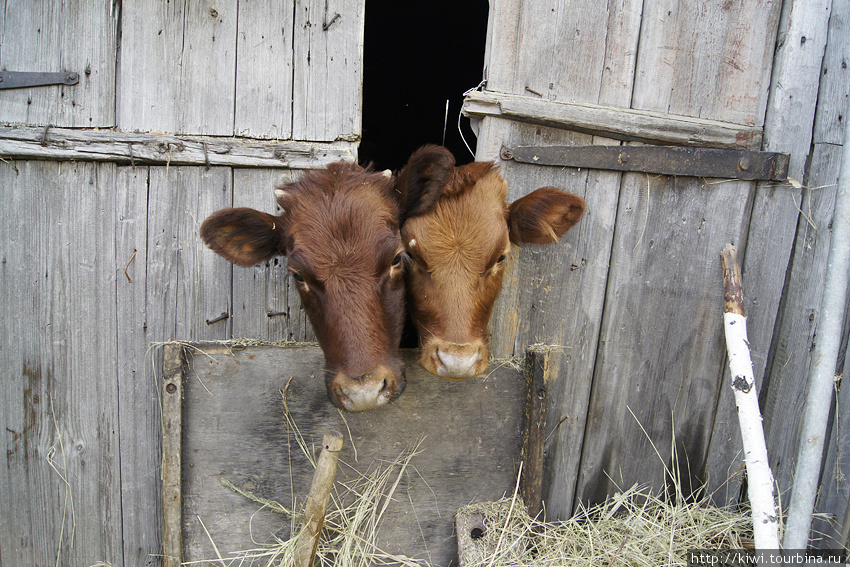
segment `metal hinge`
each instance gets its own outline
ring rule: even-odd
[[[755,180],[783,181],[787,179],[790,155],[781,153],[671,146],[555,146],[549,147],[522,146],[513,148],[502,148],[500,154],[502,159],[531,164],[625,171],[633,171],[678,176]]]
[[[0,90],[9,89],[34,87],[63,84],[64,85],[76,85],[79,81],[79,74],[74,72],[26,72],[2,71],[0,74]]]

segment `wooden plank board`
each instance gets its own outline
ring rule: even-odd
[[[200,344],[184,349],[186,376],[183,382],[182,461],[182,516],[184,561],[215,558],[210,537],[224,556],[270,541],[271,532],[286,539],[290,528],[288,519],[258,510],[258,505],[220,485],[222,477],[257,495],[290,506],[306,499],[313,471],[287,427],[280,390],[288,385],[286,396],[291,417],[313,452],[317,451],[324,433],[335,429],[346,436],[336,479],[347,482],[387,464],[418,445],[420,451],[400,478],[376,543],[385,552],[429,560],[434,565],[447,565],[456,559],[456,544],[452,532],[454,510],[469,502],[496,499],[513,492],[520,457],[521,429],[526,394],[523,374],[506,365],[493,368],[484,377],[462,381],[445,381],[424,372],[417,364],[415,351],[405,352],[408,383],[405,393],[392,404],[370,412],[342,414],[328,402],[322,375],[323,354],[317,346],[235,348],[231,346]],[[164,396],[179,396],[179,388],[166,388]],[[169,434],[176,439],[182,437],[172,430]],[[165,385],[173,378],[164,375]]]
[[[0,420],[6,444],[6,465],[0,479],[0,562],[4,565],[92,565],[103,561],[122,566],[122,514],[119,442],[117,364],[115,358],[116,314],[115,290],[114,197],[115,167],[110,165],[3,161],[0,165],[0,187],[5,215],[0,227],[0,320],[5,326],[0,341],[0,364],[5,372],[0,384]]]
[[[23,126],[7,127],[0,126],[0,155],[29,159],[104,161],[130,165],[189,165],[303,169],[318,168],[337,161],[356,162],[356,146],[350,142],[322,142],[262,141],[228,137],[196,136],[174,136],[152,133],[130,133],[111,130],[77,130],[53,128],[46,129]]]
[[[761,145],[762,135],[761,128],[654,112],[602,106],[593,104],[570,102],[554,102],[528,96],[504,94],[486,91],[469,93],[464,102],[463,113],[471,117],[496,116],[508,119],[577,131],[621,140],[660,144],[737,149],[758,149]]]
[[[355,141],[360,139],[361,124],[365,0],[307,0],[296,4],[294,40],[293,138],[297,140],[318,140],[322,141],[345,140]]]
[[[288,139],[292,138],[293,29],[294,3],[271,0],[239,0],[238,5],[238,27],[236,41],[236,58],[235,135],[257,138]]]
[[[152,481],[150,472],[161,469],[161,417],[157,382],[153,363],[155,350],[151,350],[151,343],[171,338],[163,331],[162,320],[157,320],[149,310],[149,304],[156,304],[156,297],[148,297],[148,190],[150,167],[118,167],[114,191],[116,196],[115,259],[117,306],[118,411],[120,430],[120,447],[123,553],[125,565],[146,565],[161,554],[162,544],[161,484]]]
[[[122,6],[122,32],[117,89],[118,127],[123,130],[230,136],[234,132],[237,26],[238,3],[234,2],[221,3],[210,0],[201,0],[194,2],[132,2]]]
[[[115,125],[115,95],[116,59],[119,11],[115,3],[98,0],[84,0],[70,4],[48,0],[14,0],[5,3],[0,22],[0,35],[2,42],[0,61],[3,71],[58,72],[66,71],[79,73],[79,84],[72,86],[53,86],[8,90],[4,90],[0,96],[0,122],[39,125],[51,124],[66,127],[111,127]]]
[[[770,367],[778,371],[789,360],[773,350],[774,332],[777,328],[777,317],[796,237],[803,192],[790,185],[758,184],[752,204],[751,221],[747,230],[743,274],[749,338],[757,385],[771,384]],[[821,66],[827,35],[830,2],[794,2],[784,4],[780,29],[783,39],[777,49],[771,88],[773,93],[765,124],[765,150],[786,152],[791,155],[789,178],[805,182],[806,164],[811,147],[817,97],[813,91],[821,79]],[[720,488],[734,498],[739,488],[739,483],[725,484],[727,471],[737,471],[741,462],[739,433],[731,388],[723,388],[718,405],[717,426],[709,451],[708,488],[711,493]],[[771,438],[773,425],[786,432],[796,430],[798,419],[789,419],[788,411],[796,412],[797,408],[770,404],[764,408],[765,434]],[[776,476],[779,463],[792,463],[798,452],[787,445],[781,449],[768,447],[772,467]],[[777,395],[800,399],[805,388],[803,381],[795,381],[792,391]],[[824,96],[824,106],[840,104],[834,97]],[[806,325],[807,321],[798,321],[795,325]]]

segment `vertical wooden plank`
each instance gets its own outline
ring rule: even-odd
[[[118,127],[124,130],[154,131],[183,134],[232,135],[234,129],[237,4],[233,2],[215,2],[211,0],[200,0],[191,2],[130,2],[122,5],[122,44],[119,56],[119,69],[117,85]]]
[[[726,242],[741,243],[746,233],[752,183],[704,184],[703,180],[662,178],[627,173],[623,180],[603,319],[577,497],[595,502],[634,482],[666,483],[664,468],[679,469],[685,493],[700,486],[725,356],[722,341],[720,272],[717,267],[717,254]],[[764,109],[759,84],[764,75],[760,68],[773,52],[770,24],[777,21],[779,4],[750,1],[736,3],[706,2],[696,11],[684,2],[666,1],[645,3],[632,106],[636,108],[752,124]],[[757,11],[768,32],[749,21]],[[718,61],[712,60],[718,50],[726,54]]]
[[[361,133],[362,78],[365,0],[306,0],[296,3],[294,53],[293,138],[299,140],[331,141],[339,139],[358,140]]]
[[[162,372],[163,452],[162,482],[163,486],[163,527],[162,538],[163,566],[168,567],[180,567],[183,557],[182,518],[183,514],[182,481],[182,413],[184,368],[183,347],[177,344],[171,344],[164,347]]]
[[[759,125],[763,123],[767,92],[763,87],[769,82],[781,2],[770,0],[747,0],[736,2],[717,0],[702,2],[697,6],[678,0],[656,0],[645,4],[632,108],[721,120],[744,125]]]
[[[232,336],[236,338],[248,338],[272,341],[290,341],[309,342],[317,340],[302,308],[298,294],[288,275],[285,257],[280,257],[262,265],[251,268],[233,267],[233,319]],[[234,173],[234,207],[249,207],[275,214],[280,211],[274,196],[274,188],[277,183],[292,181],[293,175],[291,171],[260,169],[236,169]]]
[[[780,448],[773,441],[796,429],[801,409],[789,401],[804,395],[805,381],[797,378],[783,385],[779,379],[772,381],[770,374],[781,369],[789,360],[786,351],[775,349],[774,332],[778,327],[777,317],[795,241],[809,229],[800,225],[801,232],[796,231],[803,201],[803,192],[790,186],[762,183],[756,190],[748,229],[743,269],[748,319],[748,330],[757,384],[767,390],[762,396],[766,401],[763,411],[770,460],[781,493],[787,486],[789,468],[783,473],[784,464],[791,465],[798,452],[787,444]],[[781,20],[765,128],[765,150],[791,153],[789,177],[805,183],[806,164],[811,147],[817,92],[826,42],[831,2],[792,2],[785,3]],[[716,426],[707,461],[710,493],[719,488],[734,499],[739,483],[725,484],[727,471],[736,471],[741,463],[739,433],[736,427],[735,406],[731,390],[723,388],[719,399]],[[796,315],[794,326],[804,332],[809,322]],[[838,102],[830,97],[823,97],[832,104]]]
[[[117,298],[117,324],[120,440],[124,557],[127,565],[159,565],[162,551],[161,486],[158,475],[152,473],[161,469],[161,415],[154,363],[156,350],[150,345],[153,340],[163,340],[153,325],[149,325],[146,312],[148,278],[146,267],[147,257],[148,189],[149,167],[118,167],[116,183],[116,256],[115,263]]]
[[[271,0],[239,0],[237,37],[235,135],[258,138],[290,139],[292,130],[293,30],[294,3]]]
[[[0,97],[0,121],[6,122],[71,127],[110,127],[115,125],[115,55],[117,47],[118,13],[114,3],[97,0],[83,0],[72,5],[48,0],[10,0],[5,2],[0,31],[0,68],[6,71],[57,72],[67,71],[79,73],[79,84],[71,86],[55,86],[7,90]]]
[[[39,162],[5,162],[0,164],[1,190],[6,204],[2,244],[2,319],[5,325],[0,355],[7,377],[2,381],[4,434],[7,439],[7,470],[0,480],[0,514],[4,519],[0,562],[11,565],[90,565],[100,562],[123,566],[118,435],[115,333],[114,165]],[[96,516],[97,522],[84,520]]]
[[[147,275],[148,289],[147,320],[150,339],[162,341],[171,339],[222,340],[230,338],[231,265],[219,257],[204,245],[199,234],[200,225],[207,216],[219,209],[232,206],[232,177],[230,167],[216,167],[208,169],[197,167],[153,167],[150,171],[150,181],[148,210]],[[227,317],[211,324],[205,322],[215,320],[224,313]]]

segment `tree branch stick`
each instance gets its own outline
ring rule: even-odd
[[[752,510],[755,546],[759,550],[779,550],[778,517],[775,503],[774,480],[769,464],[755,382],[752,362],[748,345],[740,266],[737,256],[737,249],[729,243],[721,253],[724,283],[724,300],[725,304],[724,325],[732,384],[740,425],[748,482],[748,495]]]
[[[323,448],[318,460],[305,508],[302,527],[298,537],[295,555],[295,567],[310,567],[314,560],[324,519],[336,473],[339,453],[343,445],[343,438],[339,433],[324,434],[323,443]]]

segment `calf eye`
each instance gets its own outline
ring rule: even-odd
[[[402,260],[402,254],[400,253],[394,257],[392,261],[392,265],[393,267],[397,267],[401,264]]]
[[[292,271],[291,273],[293,278],[294,279],[299,282],[303,282],[305,281],[303,277],[297,272]]]
[[[504,254],[503,254],[497,259],[497,263],[501,263],[502,262],[506,259],[506,255]]]

